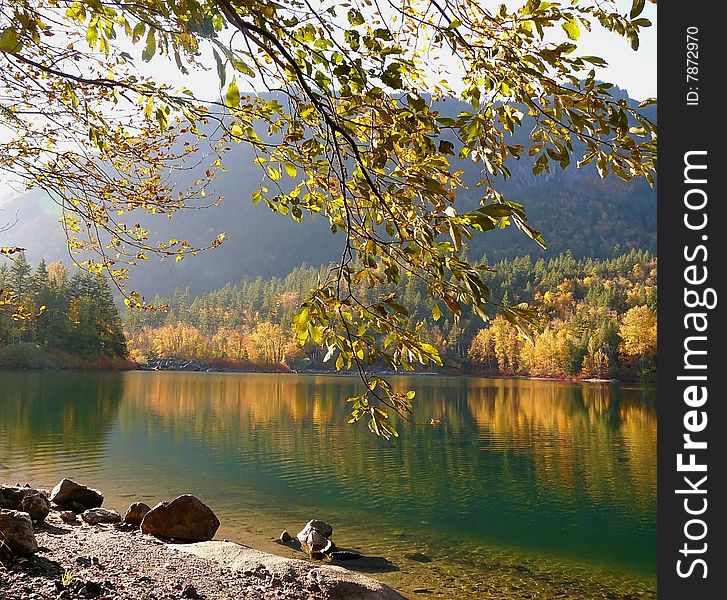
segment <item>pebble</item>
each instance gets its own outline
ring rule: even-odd
[[[195,587],[191,585],[186,585],[182,591],[182,597],[185,598],[195,599],[199,599],[200,597]]]

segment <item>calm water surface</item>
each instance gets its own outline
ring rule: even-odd
[[[0,372],[0,482],[51,486],[62,476],[74,477],[104,491],[107,505],[123,511],[131,500],[142,499],[150,503],[186,492],[196,494],[214,509],[223,524],[218,535],[288,555],[292,551],[270,543],[284,527],[295,533],[311,517],[332,521],[338,545],[388,559],[390,566],[372,575],[412,596],[447,598],[655,598],[656,558],[656,417],[654,388],[600,384],[572,384],[548,381],[423,377],[393,379],[401,389],[416,388],[415,423],[400,423],[401,438],[388,443],[376,438],[363,426],[348,425],[345,399],[359,388],[356,378],[306,375],[129,372],[125,373]],[[412,559],[414,553],[425,554],[430,563]]]

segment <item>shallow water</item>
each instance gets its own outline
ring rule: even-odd
[[[388,442],[373,437],[363,425],[348,425],[345,398],[358,390],[358,380],[347,377],[281,374],[0,372],[0,481],[50,486],[65,475],[102,489],[110,506],[121,510],[136,498],[152,503],[184,492],[196,494],[215,510],[223,524],[218,536],[291,554],[290,550],[268,543],[285,527],[294,534],[312,516],[334,523],[336,544],[388,560],[387,567],[371,574],[414,597],[463,598],[655,598],[656,546],[656,417],[654,388],[525,380],[425,377],[394,377],[396,387],[417,389],[414,423],[399,423],[400,439]]]

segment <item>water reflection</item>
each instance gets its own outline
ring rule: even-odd
[[[116,420],[124,389],[124,375],[120,373],[97,374],[18,372],[0,372],[0,464],[21,462],[28,466],[38,465],[41,469],[44,462],[62,458],[64,465],[80,461],[97,462],[102,454],[110,429]]]
[[[654,389],[543,381],[445,378],[395,379],[400,389],[417,388],[414,423],[400,424],[401,439],[389,444],[371,436],[364,427],[348,425],[345,398],[357,391],[358,380],[346,377],[131,372],[124,374],[0,374],[0,462],[17,472],[25,461],[33,461],[35,473],[57,479],[58,454],[65,453],[61,465],[73,464],[74,449],[85,448],[99,464],[97,485],[118,496],[146,493],[153,500],[184,491],[203,495],[226,523],[240,523],[244,509],[270,515],[271,522],[289,515],[326,514],[358,537],[375,518],[378,539],[367,543],[383,554],[399,544],[393,532],[416,532],[419,543],[457,548],[460,543],[511,548],[638,572],[652,578],[655,571],[656,420]],[[441,425],[430,426],[431,418],[440,419]]]

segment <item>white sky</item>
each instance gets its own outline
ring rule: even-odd
[[[639,51],[633,51],[627,39],[616,34],[607,31],[598,25],[594,25],[591,32],[583,31],[578,42],[578,49],[575,54],[599,56],[609,63],[608,67],[596,70],[599,79],[611,82],[628,91],[630,97],[639,100],[656,96],[656,5],[648,1],[640,17],[648,18],[652,22],[652,26],[641,30]],[[138,62],[140,72],[151,75],[155,80],[166,82],[178,87],[188,87],[205,100],[217,100],[222,94],[211,54],[203,58],[203,62],[211,67],[206,71],[195,71],[186,76],[181,74],[173,63],[164,58],[155,58],[149,63]],[[620,11],[627,12],[631,5],[631,0],[614,0]],[[518,7],[527,0],[506,0],[506,4]],[[131,55],[139,55],[143,44],[138,44],[136,48],[129,48]],[[449,81],[453,89],[457,89],[456,82]],[[455,73],[454,58],[450,71]],[[242,83],[237,81],[243,92],[251,89],[242,89]],[[492,0],[481,0],[492,4]]]

